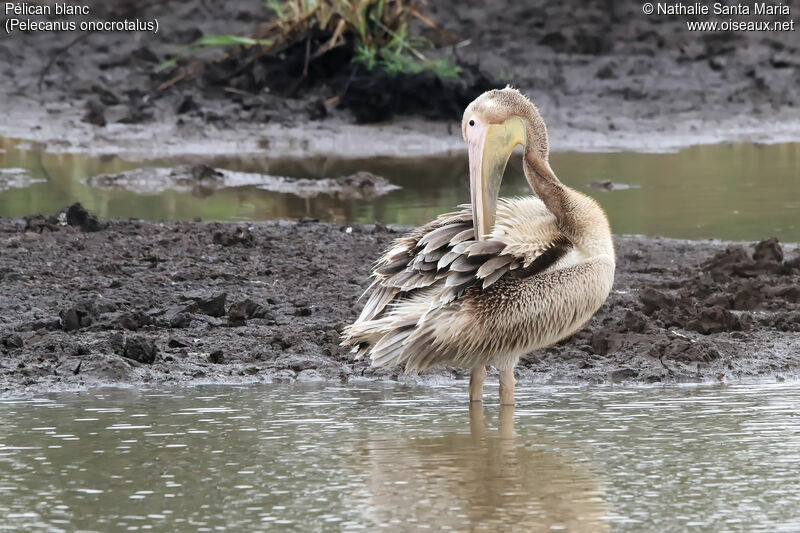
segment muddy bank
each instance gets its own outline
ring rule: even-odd
[[[463,148],[456,121],[426,121],[412,106],[390,124],[355,126],[360,113],[325,103],[344,95],[324,86],[309,88],[294,98],[244,82],[259,73],[235,69],[212,80],[200,75],[160,89],[171,72],[156,73],[154,68],[202,35],[248,32],[272,15],[263,3],[248,0],[222,1],[177,0],[141,4],[117,0],[89,3],[94,18],[116,20],[123,18],[158,19],[162,29],[158,34],[110,32],[85,34],[34,32],[13,34],[0,44],[6,62],[0,81],[1,135],[48,143],[48,150],[66,150],[144,158],[181,153],[196,154],[249,153],[362,157],[391,154],[422,155]],[[533,97],[551,129],[553,149],[659,150],[724,141],[779,142],[800,139],[800,45],[795,32],[688,32],[685,17],[646,17],[640,5],[574,1],[553,4],[541,0],[521,4],[509,1],[491,3],[447,0],[427,3],[428,14],[454,38],[469,46],[441,49],[439,54],[511,82]],[[434,32],[424,35],[435,41],[440,40]]]
[[[378,379],[457,379],[466,377],[466,371],[442,367],[419,378],[402,376],[399,368],[373,369],[338,346],[340,329],[360,311],[357,299],[366,286],[369,264],[400,230],[381,226],[277,222],[250,224],[102,221],[76,207],[60,215],[0,220],[0,392],[13,393],[115,384]],[[753,376],[782,379],[797,376],[800,366],[800,252],[770,240],[758,245],[679,241],[656,238],[624,237],[617,239],[618,272],[612,296],[586,327],[559,345],[531,354],[517,367],[519,380],[596,382],[617,381],[658,382],[740,379]]]
[[[105,189],[120,189],[146,195],[156,195],[168,190],[191,193],[197,196],[206,196],[222,189],[231,187],[254,186],[263,190],[291,194],[307,199],[326,194],[343,200],[348,199],[370,200],[401,187],[390,183],[387,179],[363,170],[349,175],[333,178],[302,179],[255,173],[238,172],[214,168],[204,164],[184,165],[171,168],[153,168],[145,167],[113,174],[101,174],[89,177],[85,182],[90,186]]]
[[[30,186],[40,180],[31,179],[26,169],[18,168],[0,168],[0,191],[7,190],[13,188],[25,188]]]

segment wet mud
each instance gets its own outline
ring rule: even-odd
[[[532,96],[549,125],[555,149],[622,149],[662,150],[704,142],[752,140],[774,142],[796,139],[800,132],[800,45],[795,32],[689,32],[684,17],[645,17],[640,5],[599,2],[532,3],[459,1],[429,2],[425,12],[448,32],[447,43],[440,33],[421,27],[414,30],[439,45],[458,41],[466,46],[444,46],[432,54],[464,66],[464,79],[453,83],[425,73],[401,80],[366,73],[349,65],[352,47],[342,47],[307,67],[304,42],[280,51],[279,57],[252,57],[250,51],[234,50],[222,60],[219,49],[200,54],[201,73],[176,80],[176,71],[155,72],[157,67],[202,35],[246,33],[273,16],[265,4],[248,0],[202,2],[198,0],[140,3],[117,0],[89,3],[93,16],[101,19],[158,18],[163,29],[157,35],[118,33],[19,33],[0,43],[0,52],[5,60],[0,90],[3,111],[8,120],[0,125],[0,134],[46,142],[53,148],[109,153],[147,152],[151,157],[180,151],[193,153],[259,151],[285,154],[297,144],[302,153],[356,155],[372,148],[374,154],[409,150],[433,152],[462,147],[456,118],[474,93],[507,80]],[[346,127],[355,123],[382,121],[403,118],[380,134]]]
[[[100,220],[77,206],[59,214],[0,220],[0,393],[71,388],[101,384],[377,379],[449,379],[466,377],[466,371],[442,367],[420,378],[402,378],[400,368],[373,369],[338,346],[340,329],[357,315],[370,264],[400,230],[378,226],[277,222],[237,224]],[[448,114],[461,105],[459,89],[437,88],[445,100],[426,110],[431,99],[374,101],[355,83],[345,98],[335,84],[310,85],[291,94],[262,85],[269,67],[239,72],[237,65],[168,85],[155,68],[201,35],[241,33],[270,16],[263,2],[179,0],[141,3],[117,0],[88,3],[96,19],[158,18],[163,29],[157,36],[125,33],[19,33],[0,42],[3,63],[0,79],[0,134],[46,143],[46,149],[152,158],[161,155],[255,153],[268,157],[421,155],[463,148],[458,125]],[[694,33],[686,31],[684,20],[646,17],[639,6],[599,2],[531,3],[446,0],[427,4],[432,18],[470,46],[442,52],[461,64],[474,65],[472,84],[504,77],[531,95],[547,120],[554,149],[664,149],[702,142],[797,140],[800,132],[800,43],[793,32]],[[517,367],[518,378],[531,381],[684,381],[796,376],[800,366],[800,260],[797,249],[769,240],[759,243],[687,242],[655,238],[619,237],[617,278],[612,296],[586,327],[556,346],[531,354]],[[409,119],[367,128],[352,124],[408,114],[437,119],[435,123]],[[0,188],[23,186],[24,176],[2,174]],[[209,173],[204,180],[213,187],[221,177]]]
[[[339,332],[360,310],[359,296],[367,286],[370,263],[404,228],[363,225],[322,224],[311,221],[249,223],[100,221],[77,205],[58,215],[0,220],[0,392],[7,394],[113,384],[385,379],[416,380],[466,379],[466,370],[442,367],[420,376],[404,376],[401,368],[372,368],[339,346]],[[616,239],[618,267],[613,293],[595,317],[579,332],[557,345],[528,355],[517,368],[517,379],[538,382],[657,382],[733,380],[755,376],[779,379],[796,376],[800,367],[800,254],[796,247],[784,247],[772,238],[756,244],[678,241],[658,238],[620,237]]]
[[[14,188],[24,188],[29,187],[37,181],[30,178],[26,169],[18,168],[0,168],[0,192],[6,190]]]
[[[258,95],[265,93],[307,102],[300,113],[311,120],[323,119],[334,109],[349,111],[356,123],[374,123],[390,120],[397,115],[415,115],[434,120],[459,120],[466,106],[485,91],[504,87],[508,82],[488,75],[474,64],[453,62],[460,72],[458,77],[441,77],[429,70],[411,74],[403,73],[389,74],[376,69],[371,70],[353,60],[356,54],[353,36],[345,35],[344,44],[326,52],[309,54],[309,50],[320,51],[333,35],[316,28],[307,35],[296,36],[290,43],[265,53],[255,48],[238,47],[218,61],[193,61],[194,65],[179,65],[158,75],[164,85],[187,71],[196,70],[198,79],[191,81],[205,97],[222,99],[234,102],[249,113],[251,119],[261,122],[270,122],[274,117],[274,108]],[[190,113],[201,109],[193,99],[183,99],[176,110],[180,113]]]
[[[400,188],[382,177],[363,170],[336,178],[295,178],[255,173],[240,172],[213,168],[204,164],[196,164],[162,168],[144,167],[112,174],[101,174],[89,177],[85,182],[90,186],[105,189],[116,189],[129,191],[144,195],[156,195],[168,190],[191,193],[196,196],[208,196],[223,188],[253,186],[263,190],[295,195],[301,198],[313,198],[325,194],[341,200],[370,200]]]

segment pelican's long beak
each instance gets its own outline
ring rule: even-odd
[[[517,145],[526,145],[524,122],[518,117],[512,117],[500,124],[478,125],[480,129],[473,134],[469,143],[469,160],[472,209],[476,240],[484,240],[491,232],[495,222],[497,202],[501,183],[506,165],[513,150]]]

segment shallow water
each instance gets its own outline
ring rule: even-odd
[[[54,394],[35,399],[0,399],[0,530],[19,531],[249,531],[260,530],[321,531],[377,530],[520,531],[800,531],[800,385],[792,383],[673,387],[527,386],[519,389],[516,411],[496,407],[497,386],[487,387],[486,409],[468,410],[465,384],[421,387],[374,383],[339,386],[316,384],[200,387],[167,391],[104,390],[77,394]]]
[[[379,158],[355,160],[312,158],[300,160],[275,160],[256,156],[211,158],[202,161],[222,169],[300,178],[341,177],[364,169],[385,177],[402,188],[366,201],[328,193],[308,198],[246,186],[195,193],[169,191],[153,195],[88,187],[84,180],[99,173],[115,173],[143,166],[164,166],[199,162],[199,158],[128,162],[114,156],[92,158],[79,155],[47,153],[42,147],[0,138],[0,168],[20,168],[36,182],[24,187],[0,191],[0,217],[55,212],[77,200],[102,217],[135,217],[149,219],[257,220],[310,217],[331,221],[414,225],[423,223],[469,199],[466,153],[420,159]],[[668,154],[618,153],[554,153],[551,159],[552,166],[564,182],[597,198],[609,214],[615,233],[655,235],[679,238],[717,238],[729,240],[757,240],[774,234],[784,241],[800,242],[800,143],[772,145],[745,144],[700,146]],[[508,195],[530,194],[518,157],[512,157],[501,194]],[[602,179],[633,186],[623,190],[605,191],[588,186]]]

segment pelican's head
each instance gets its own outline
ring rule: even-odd
[[[510,87],[503,89],[485,92],[470,104],[465,110],[462,122],[462,133],[468,145],[470,172],[471,197],[476,239],[481,239],[490,233],[494,223],[497,200],[504,171],[508,160],[516,145],[523,145],[527,157],[537,158],[547,165],[549,151],[547,132],[544,122],[536,107],[522,93]]]

